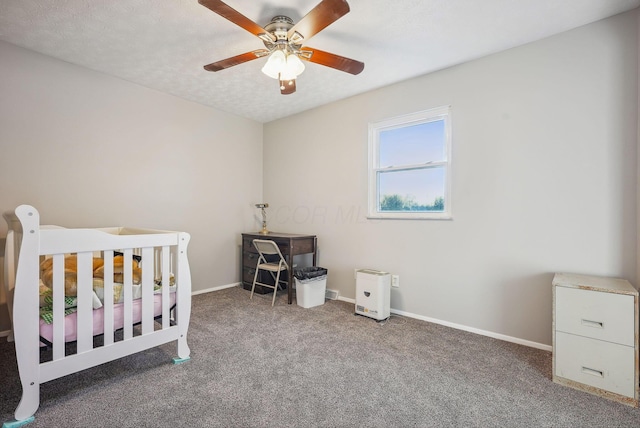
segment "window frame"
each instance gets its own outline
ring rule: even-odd
[[[375,219],[408,219],[431,220],[452,220],[452,209],[451,190],[452,172],[451,149],[452,143],[451,120],[451,106],[443,106],[396,117],[373,123],[369,123],[368,130],[368,218]],[[415,170],[426,170],[435,167],[443,167],[445,171],[444,196],[444,212],[421,212],[417,211],[391,212],[379,210],[379,172],[383,171],[387,172]],[[445,159],[424,164],[403,165],[384,168],[379,168],[380,136],[381,132],[437,121],[444,120],[444,153]]]

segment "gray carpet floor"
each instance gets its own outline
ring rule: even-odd
[[[189,339],[192,360],[176,366],[170,362],[175,355],[175,345],[169,344],[46,383],[41,388],[41,404],[31,427],[439,427],[640,427],[640,410],[554,384],[551,380],[551,353],[417,320],[394,316],[384,323],[353,315],[354,305],[339,301],[327,301],[324,305],[308,309],[286,304],[286,293],[281,293],[272,309],[270,296],[256,296],[250,301],[248,292],[236,287],[194,297]],[[21,392],[12,343],[0,343],[0,421],[11,420]]]

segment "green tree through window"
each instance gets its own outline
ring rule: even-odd
[[[408,196],[403,197],[403,196],[396,194],[390,195],[383,195],[380,205],[380,211],[387,211],[395,212],[412,211],[444,212],[444,198],[440,197],[436,197],[431,205],[416,203],[412,197]]]

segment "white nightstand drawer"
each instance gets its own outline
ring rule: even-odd
[[[629,397],[634,397],[635,391],[634,373],[635,361],[634,348],[607,342],[590,339],[557,331],[554,351],[555,365],[555,375],[581,383]]]
[[[633,347],[635,342],[634,331],[634,321],[635,317],[634,304],[634,296],[625,294],[607,293],[582,289],[557,286],[555,290],[555,330],[626,345]]]

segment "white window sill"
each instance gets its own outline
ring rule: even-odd
[[[453,220],[453,218],[450,214],[428,215],[417,214],[413,213],[409,214],[397,213],[390,213],[388,214],[383,214],[369,215],[365,218],[372,220]]]

